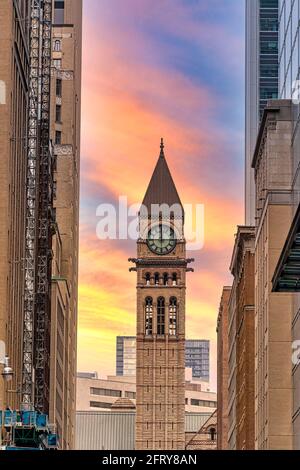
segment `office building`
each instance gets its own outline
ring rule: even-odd
[[[26,166],[27,152],[25,144],[28,115],[27,111],[29,78],[29,37],[26,19],[29,13],[30,1],[26,0],[20,1],[2,0],[0,11],[0,162],[0,241],[1,245],[0,264],[0,340],[4,341],[14,372],[13,380],[5,392],[3,380],[0,376],[0,410],[9,405],[14,408],[18,408],[20,404],[20,389],[22,382],[22,347],[23,319],[21,314],[23,307],[25,274],[24,273],[25,244],[26,184]],[[14,389],[15,393],[7,392]]]
[[[85,377],[84,378],[80,372],[77,376],[77,390],[76,411],[105,411],[112,408],[118,399],[130,399],[135,406],[136,403],[136,376],[127,377],[121,376],[109,376],[105,379],[100,379]],[[217,402],[217,394],[208,390],[206,382],[194,381],[186,370],[185,393],[185,409],[186,413],[206,413],[210,414],[216,410]]]
[[[4,341],[14,372],[13,381],[5,394],[0,380],[0,408],[9,406],[13,409],[32,407],[49,415],[50,421],[57,426],[60,448],[70,449],[74,444],[76,365],[78,231],[80,124],[81,52],[81,0],[50,1],[37,2],[32,10],[33,1],[19,0],[6,0],[1,3],[0,22],[0,120],[1,210],[0,237],[3,249],[0,259],[1,292],[0,323],[0,339]],[[39,27],[41,32],[36,39],[35,34]],[[41,56],[36,52],[40,46]]]
[[[293,99],[292,105],[292,133],[290,143],[292,151],[292,208],[293,220],[273,278],[273,288],[275,292],[293,292],[293,305],[292,338],[294,346],[293,367],[293,425],[293,448],[299,450],[300,446],[300,359],[296,347],[300,337],[300,301],[299,294],[300,272],[295,254],[297,250],[300,230],[300,178],[300,144],[299,121],[300,112],[299,101],[300,96],[299,75],[299,31],[300,9],[299,1],[285,1],[279,0],[279,86],[280,98],[287,99]]]
[[[62,450],[74,448],[75,433],[76,381],[77,347],[78,259],[79,205],[80,135],[81,95],[82,17],[82,0],[65,0],[63,1],[54,1],[52,40],[51,118],[51,138],[54,145],[55,166],[54,177],[55,192],[54,197],[54,205],[56,217],[56,232],[53,239],[52,288],[51,323],[50,399],[50,421],[56,424]]]
[[[269,99],[274,99],[278,98],[278,0],[246,0],[246,104],[245,157],[245,221],[246,225],[255,225],[255,191],[254,172],[251,165],[256,142],[259,125],[264,107]]]
[[[209,382],[209,370],[210,344],[209,340],[195,339],[197,340],[185,340],[185,368],[192,368],[192,374],[193,378]],[[136,376],[136,338],[131,336],[131,337],[118,336],[116,342],[116,376]]]
[[[210,342],[207,340],[189,340],[187,339],[185,343],[185,368],[192,368],[192,374],[193,378],[197,378],[201,380],[209,382],[209,376],[210,378],[209,370],[210,364],[209,360],[210,356]]]
[[[118,336],[116,340],[116,376],[136,376],[136,337],[130,337]]]
[[[290,228],[292,219],[292,152],[291,141],[293,130],[291,100],[276,100],[269,103],[264,112],[253,160],[253,167],[255,171],[256,193],[256,229],[255,252],[255,441],[255,448],[261,450],[293,449],[293,429],[292,425],[293,409],[292,354],[292,324],[293,302],[292,294],[272,292],[272,278]]]
[[[222,292],[217,322],[217,403],[217,417],[218,425],[217,446],[218,450],[227,450],[228,446],[228,382],[229,378],[228,357],[228,310],[231,291],[231,287],[224,287]]]
[[[255,427],[254,414],[254,367],[255,363],[254,354],[254,340],[255,336],[254,323],[254,263],[255,241],[255,227],[238,226],[230,268],[233,278],[231,293],[233,301],[229,310],[230,320],[229,349],[232,354],[229,364],[230,392],[235,393],[230,398],[229,415],[232,419],[229,438],[230,446],[234,446],[235,450],[254,450],[254,431]],[[233,383],[230,378],[234,377]]]

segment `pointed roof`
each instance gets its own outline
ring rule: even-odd
[[[178,193],[171,174],[165,158],[164,151],[164,144],[163,139],[161,139],[160,152],[159,158],[153,173],[145,195],[144,197],[143,204],[148,210],[150,214],[151,205],[156,204],[166,204],[170,206],[174,204],[179,204],[182,208],[182,205]]]

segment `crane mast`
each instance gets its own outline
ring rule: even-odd
[[[45,413],[49,413],[49,389],[50,371],[49,367],[50,347],[50,311],[51,289],[52,234],[53,224],[53,162],[50,138],[50,97],[51,75],[51,41],[52,19],[52,0],[31,0],[29,49],[30,47],[30,63],[28,133],[26,208],[25,265],[23,340],[22,401],[23,408],[32,409]]]

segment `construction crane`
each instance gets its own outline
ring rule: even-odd
[[[22,408],[49,414],[49,387],[50,373],[49,366],[50,344],[50,315],[51,281],[52,238],[53,216],[53,160],[50,141],[50,101],[51,55],[52,6],[52,0],[31,0],[30,25],[30,41],[29,45],[30,59],[28,138],[26,210],[25,265],[24,315],[23,332]]]

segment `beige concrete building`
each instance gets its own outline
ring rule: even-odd
[[[291,178],[292,168],[291,142],[292,128],[291,102],[287,100],[270,102],[264,113],[260,129],[253,161],[255,171],[256,193],[256,230],[255,253],[255,443],[256,449],[292,449],[293,443],[292,417],[293,413],[292,352],[292,315],[293,307],[291,294],[280,294],[272,292],[272,278],[291,224],[292,216]]]
[[[230,367],[234,366],[235,384],[235,410],[232,410],[232,415],[235,415],[235,423],[236,431],[235,446],[237,450],[254,450],[254,335],[254,262],[255,240],[255,227],[238,226],[230,268],[233,278],[233,284],[231,292],[234,301],[231,305],[235,307],[231,312],[231,335],[232,349],[235,348],[235,364],[231,363]],[[229,367],[229,374],[232,375],[233,371]]]
[[[132,376],[108,376],[106,379],[82,378],[80,373],[77,377],[77,388],[76,411],[103,411],[111,409],[118,399],[130,399],[135,405],[136,401],[136,377]],[[191,372],[187,371],[186,375],[185,392],[185,413],[203,413],[210,414],[216,410],[217,402],[217,396],[215,392],[210,392],[206,382],[196,381],[191,379]]]
[[[14,373],[13,381],[9,385],[9,390],[14,390],[14,393],[4,393],[4,383],[0,376],[0,410],[8,405],[18,408],[20,401],[19,391],[22,381],[22,337],[23,319],[22,315],[23,307],[24,282],[25,232],[25,212],[26,156],[26,142],[29,58],[27,22],[23,20],[27,16],[30,2],[26,0],[2,0],[0,11],[0,160],[0,300],[0,339],[6,343],[6,351],[10,358]]]
[[[218,450],[227,450],[228,446],[228,381],[229,377],[228,358],[228,308],[231,291],[231,287],[224,287],[222,292],[217,323],[217,404],[217,417],[218,425],[217,444]]]
[[[51,92],[51,138],[53,142],[56,161],[55,174],[55,196],[54,205],[56,213],[57,230],[53,242],[52,302],[51,311],[51,359],[50,382],[50,421],[57,425],[61,448],[68,449],[74,447],[75,431],[76,375],[78,268],[79,188],[80,152],[81,77],[82,33],[82,0],[66,0],[54,3],[52,41],[52,54],[53,58]]]

